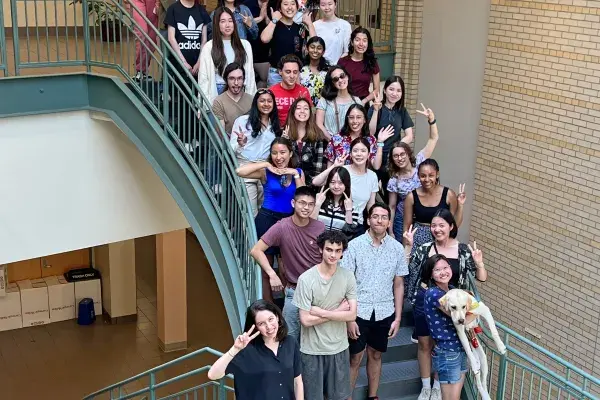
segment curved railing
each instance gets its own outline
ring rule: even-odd
[[[4,27],[0,25],[1,38],[0,70],[4,66],[9,75],[80,72],[114,75],[127,83],[161,127],[165,136],[175,144],[207,194],[219,217],[223,231],[229,242],[220,245],[232,247],[244,286],[246,305],[261,295],[261,283],[259,271],[249,253],[257,239],[250,205],[244,185],[235,172],[237,162],[221,126],[217,123],[209,103],[201,92],[195,78],[185,69],[167,41],[148,19],[132,4],[117,0],[82,0],[74,3],[69,0],[36,1],[10,0],[12,31],[12,47],[4,36]],[[135,80],[135,45],[146,50],[150,79]],[[149,27],[148,33],[141,31],[136,20],[145,22]],[[12,60],[6,56],[6,48],[12,51]]]
[[[503,341],[507,348],[507,352],[503,355],[498,352],[491,337],[490,332],[484,327],[484,334],[480,336],[483,347],[487,355],[489,368],[488,385],[490,396],[498,400],[509,399],[538,399],[596,400],[600,399],[600,380],[582,370],[500,323],[496,321],[496,326]],[[472,373],[467,376],[465,388],[473,399],[477,399],[478,394]],[[474,294],[477,299],[481,299],[473,276],[469,276],[469,288]]]

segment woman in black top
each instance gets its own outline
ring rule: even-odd
[[[279,308],[271,302],[264,300],[257,300],[247,309],[245,328],[245,333],[237,337],[232,347],[212,365],[208,373],[209,379],[215,380],[220,379],[227,374],[233,374],[236,400],[304,400],[304,391],[301,373],[302,369],[299,347],[296,341],[287,334],[288,330],[285,321]]]
[[[304,14],[302,20],[303,24],[296,24],[293,19],[298,9],[298,4],[297,0],[278,0],[276,10],[271,9],[271,20],[267,26],[261,34],[261,41],[270,46],[270,65],[268,81],[269,87],[282,81],[277,68],[279,62],[282,57],[289,54],[295,54],[299,59],[303,59],[303,50],[306,40],[310,37],[315,36],[315,30],[309,13]]]

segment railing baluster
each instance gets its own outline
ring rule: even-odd
[[[19,38],[18,29],[14,28],[19,26],[18,22],[17,9],[16,1],[10,1],[11,11],[12,33],[13,41],[14,61],[15,75],[19,76],[20,72],[20,57]],[[27,36],[27,42],[28,40],[28,35],[27,12],[27,4],[23,7],[25,10],[25,14],[26,24],[25,28]],[[29,56],[29,49],[26,54]]]
[[[504,397],[506,378],[507,360],[508,352],[500,356],[499,367],[497,390],[497,400],[503,400]],[[508,348],[509,342],[509,336],[507,332],[504,332],[504,343]]]

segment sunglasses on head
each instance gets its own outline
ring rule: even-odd
[[[266,93],[273,95],[272,91],[268,89],[262,88],[257,91],[257,94],[259,95],[268,94]]]
[[[346,73],[344,73],[342,72],[339,76],[333,77],[332,76],[332,81],[333,83],[337,83],[340,79],[345,79],[347,77]]]

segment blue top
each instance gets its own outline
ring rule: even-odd
[[[275,212],[289,214],[293,213],[293,208],[290,201],[293,199],[296,189],[295,179],[292,178],[292,182],[288,187],[281,184],[282,177],[288,177],[274,174],[266,168],[266,181],[263,185],[264,191],[264,199],[262,207],[268,210]],[[297,167],[298,174],[301,174],[302,170]]]
[[[464,351],[461,344],[452,321],[451,317],[442,312],[439,308],[439,299],[447,293],[436,286],[432,286],[425,292],[424,309],[431,336],[435,341],[437,347],[443,350],[458,352]],[[450,289],[454,288],[449,286]]]

